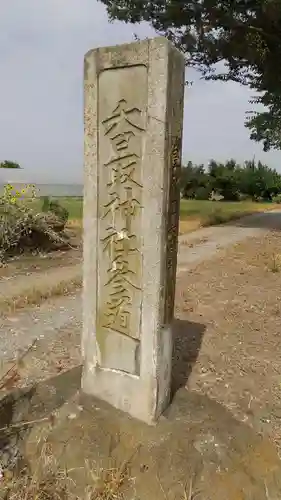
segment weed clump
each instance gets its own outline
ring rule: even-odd
[[[15,190],[12,185],[9,184],[4,187],[4,191],[0,199],[0,260],[4,260],[7,255],[16,253],[20,253],[26,250],[32,251],[53,250],[60,248],[67,245],[67,237],[64,231],[68,216],[67,211],[57,203],[50,204],[49,210],[45,211],[40,211],[36,210],[36,191],[34,185],[29,185],[20,191]]]

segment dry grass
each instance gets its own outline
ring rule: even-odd
[[[268,267],[271,272],[275,273],[279,273],[281,270],[281,255],[276,253],[274,254],[273,254],[272,258],[270,258],[269,266]]]
[[[45,470],[44,478],[36,473],[32,476],[25,470],[17,478],[12,477],[4,479],[5,483],[4,487],[6,491],[5,500],[122,500],[124,497],[121,491],[122,486],[127,479],[126,475],[115,469],[111,470],[105,471],[102,478],[100,478],[100,485],[96,487],[93,485],[86,487],[86,495],[82,497],[72,493],[74,485],[69,473],[65,470],[59,470],[55,471],[51,468],[50,470]]]
[[[237,220],[243,216],[247,216],[262,210],[245,211],[229,212],[225,212],[219,209],[207,214],[202,214],[197,217],[185,219],[181,219],[179,223],[179,234],[181,235],[195,231],[203,227],[207,227],[211,226],[218,225],[229,222],[233,220]]]
[[[202,227],[202,222],[200,218],[190,218],[192,219],[180,220],[179,223],[179,235],[181,235],[195,231],[200,228]]]
[[[195,500],[199,498],[198,496],[202,493],[199,491],[195,491],[194,492],[192,479],[191,479],[188,487],[186,487],[185,486],[182,500]]]
[[[96,484],[92,489],[90,486],[89,496],[88,495],[89,500],[120,500],[124,498],[122,491],[122,489],[126,482],[130,481],[130,478],[128,470],[127,464],[124,464],[124,466],[103,471],[101,471],[96,482]],[[94,478],[96,477],[94,474]]]
[[[32,474],[25,468],[15,475],[11,472],[4,474],[2,488],[4,492],[4,500],[75,500],[78,498],[70,493],[70,479],[67,471],[57,470],[57,463],[53,455],[50,455],[47,443],[43,443],[42,450],[35,470]]]
[[[78,275],[69,280],[62,279],[61,281],[46,285],[45,287],[43,282],[39,285],[31,287],[21,290],[16,294],[12,296],[0,296],[0,316],[14,313],[15,311],[31,305],[40,305],[43,301],[56,296],[66,295],[72,292],[82,286],[82,275]]]
[[[2,481],[2,491],[4,491],[4,500],[122,500],[124,497],[122,491],[123,487],[131,480],[128,470],[128,463],[124,463],[121,467],[106,470],[102,470],[97,473],[86,460],[82,467],[88,479],[88,484],[82,487],[85,493],[82,497],[77,495],[77,485],[73,477],[73,473],[76,469],[67,470],[59,468],[58,464],[59,460],[53,455],[51,447],[48,442],[43,440],[43,445],[40,438],[37,443],[37,447],[41,449],[35,470],[31,472],[26,467],[16,474],[9,471],[4,474]]]
[[[188,486],[182,486],[183,492],[183,496],[178,500],[199,500],[198,494],[199,496],[201,493],[200,491],[194,490],[193,486],[193,478],[191,478],[189,482]],[[163,494],[163,500],[167,500],[167,494],[162,485],[161,481],[157,478],[158,479],[159,487]]]
[[[85,493],[82,497],[74,493],[76,485],[71,476],[71,471],[61,469],[57,469],[57,462],[53,455],[49,455],[48,446],[46,443],[42,448],[42,452],[36,469],[32,474],[26,469],[22,470],[16,477],[11,474],[6,474],[3,479],[4,500],[124,500],[123,487],[132,480],[129,474],[127,464],[122,467],[102,471],[98,474],[85,462],[84,467],[87,471],[90,478],[90,484],[85,485]],[[194,491],[192,481],[190,481],[189,486],[183,488],[182,500],[194,500],[199,499],[200,491]],[[166,500],[167,495],[162,486],[160,485],[163,495],[163,500]]]
[[[69,500],[71,499],[76,500],[76,498],[69,495],[66,479],[66,477],[59,473],[57,474],[51,473],[43,479],[39,481],[23,472],[19,478],[15,479],[13,478],[5,487],[6,491],[5,500]]]
[[[33,255],[28,253],[12,257],[5,264],[1,264],[0,269],[0,316],[12,313],[27,306],[34,305],[38,305],[45,300],[53,297],[67,294],[78,288],[82,285],[82,275],[81,262],[82,256],[81,233],[81,229],[69,229],[69,237],[71,242],[74,247],[63,251],[61,250]]]
[[[280,207],[279,205],[272,203],[256,203],[247,201],[245,202],[220,202],[193,200],[181,200],[181,206],[179,230],[180,234],[188,233],[196,230],[202,227],[206,227],[220,224],[236,220],[242,217],[256,213],[272,210]]]

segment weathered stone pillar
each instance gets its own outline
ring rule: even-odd
[[[169,404],[172,350],[171,324],[173,317],[176,270],[179,209],[179,171],[181,152],[185,64],[183,55],[163,37],[130,44],[92,50],[85,55],[85,177],[84,222],[84,306],[82,351],[84,360],[82,390],[96,396],[148,423],[154,422]]]

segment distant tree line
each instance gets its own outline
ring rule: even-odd
[[[236,201],[247,198],[256,201],[271,201],[281,193],[281,175],[274,169],[270,168],[260,162],[251,161],[247,161],[242,165],[238,164],[235,160],[231,159],[223,163],[212,160],[210,161],[207,169],[202,165],[197,165],[189,161],[186,166],[182,166],[181,173],[181,193],[182,197],[191,199],[206,200],[218,195],[226,201]]]
[[[6,161],[0,162],[0,168],[7,169],[19,169],[21,168],[19,164],[15,162],[8,160],[4,160]]]

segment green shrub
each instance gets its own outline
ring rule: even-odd
[[[203,225],[206,226],[218,225],[221,224],[227,220],[227,215],[223,213],[220,209],[216,209],[208,215]]]
[[[210,186],[199,186],[195,194],[195,199],[198,200],[209,200],[212,192],[212,190]]]
[[[50,210],[50,197],[48,196],[44,196],[43,199],[42,208],[42,212],[46,213],[47,212]]]
[[[64,207],[60,204],[58,200],[52,200],[49,204],[49,211],[51,212],[65,223],[68,221],[69,215],[69,211]]]
[[[277,204],[281,204],[281,193],[279,193],[279,194],[274,197],[273,197],[272,201]]]
[[[26,249],[32,250],[39,249],[56,249],[66,245],[66,238],[62,230],[65,224],[61,222],[57,216],[49,212],[45,213],[34,211],[33,205],[30,201],[34,201],[36,197],[34,186],[28,186],[20,191],[15,190],[12,185],[6,185],[2,196],[0,196],[0,260],[3,260],[5,256],[11,252],[20,252]]]

